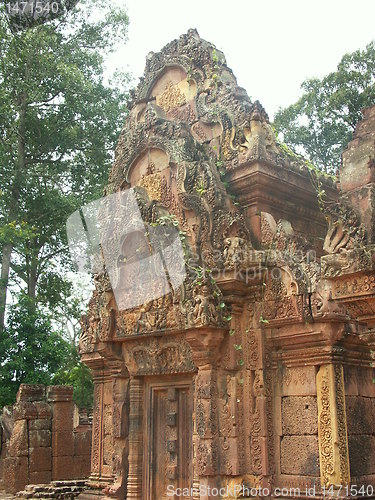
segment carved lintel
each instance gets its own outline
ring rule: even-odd
[[[216,328],[198,328],[194,329],[188,330],[185,337],[191,348],[193,360],[196,366],[201,370],[205,368],[210,369],[217,359],[219,349],[224,337],[225,331],[224,329]]]
[[[330,364],[321,366],[318,372],[316,380],[317,386],[318,418],[318,429],[321,483],[327,487],[338,485],[346,485],[350,483],[350,475],[346,416],[343,367],[339,365]]]
[[[195,368],[189,346],[183,339],[165,338],[148,340],[148,342],[128,342],[124,352],[125,362],[130,374],[134,376],[154,375],[195,372]]]

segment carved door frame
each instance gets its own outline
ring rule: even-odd
[[[152,498],[153,485],[152,484],[152,474],[151,470],[153,447],[153,420],[152,416],[153,408],[153,396],[155,389],[180,389],[185,388],[189,389],[189,404],[191,416],[190,419],[191,432],[190,455],[190,474],[191,488],[193,485],[193,442],[192,438],[193,434],[193,406],[194,402],[193,385],[194,374],[178,374],[174,375],[164,375],[160,377],[150,376],[144,377],[144,405],[143,442],[144,446],[143,455],[143,464],[142,469],[144,474],[143,491],[143,500],[160,500]]]

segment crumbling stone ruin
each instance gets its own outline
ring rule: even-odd
[[[111,498],[153,500],[182,497],[196,499],[244,497],[253,487],[259,490],[251,496],[317,497],[334,491],[346,496],[351,485],[371,496],[375,485],[375,390],[372,362],[375,316],[374,246],[375,242],[375,107],[364,110],[364,117],[344,154],[338,180],[318,173],[311,165],[278,142],[261,103],[251,101],[226,64],[224,55],[193,30],[147,57],[145,73],[132,95],[106,192],[107,196],[132,189],[145,226],[134,231],[129,221],[103,210],[103,217],[112,217],[116,225],[110,240],[101,242],[119,267],[118,276],[111,280],[107,271],[99,272],[87,316],[83,318],[80,348],[83,362],[91,369],[95,383],[91,469],[86,491],[79,496],[83,499]],[[138,250],[145,259],[153,253],[148,239],[150,228],[177,229],[184,253],[185,278],[181,286],[173,286],[171,273],[169,292],[130,308],[119,307],[115,294],[129,295],[132,283],[140,276],[136,261],[130,272],[125,267]],[[8,474],[14,477],[13,491],[26,484],[27,457],[16,453],[9,461]],[[53,459],[46,473],[35,471],[43,482],[55,477],[59,456],[48,443]],[[21,412],[15,423],[20,428],[35,421]],[[53,413],[52,429],[65,423],[62,413]],[[149,276],[149,292],[159,284]],[[22,466],[16,480],[13,464]],[[60,405],[58,397],[43,405]]]
[[[16,403],[11,407],[5,407],[0,418],[2,432],[0,462],[0,477],[4,489],[12,494],[24,490],[26,485],[56,482],[52,486],[58,494],[64,486],[65,491],[81,491],[83,486],[81,482],[62,485],[60,480],[87,478],[90,472],[90,459],[92,435],[91,430],[91,424],[86,416],[80,415],[72,400],[73,388],[69,386],[49,386],[25,384],[21,384],[17,397]],[[29,487],[28,492],[36,493]],[[58,498],[57,493],[53,497]]]

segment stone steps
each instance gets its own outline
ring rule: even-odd
[[[11,494],[6,492],[4,489],[0,488],[0,499],[3,500],[17,500],[17,498]]]
[[[54,481],[48,484],[31,485],[27,485],[23,491],[17,493],[17,497],[21,499],[28,499],[32,500],[37,499],[52,499],[71,500],[77,497],[81,493],[82,493],[86,486],[86,480],[68,480],[66,481]]]

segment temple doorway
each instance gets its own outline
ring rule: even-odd
[[[174,497],[173,493],[179,488],[192,488],[192,405],[192,379],[178,379],[169,377],[164,381],[154,381],[150,380],[146,382],[146,433],[144,456],[146,476],[144,500],[169,500]]]

